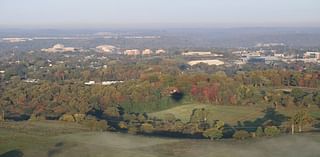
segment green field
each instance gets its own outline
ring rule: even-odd
[[[260,118],[264,116],[264,111],[267,107],[257,106],[231,106],[215,105],[193,104],[186,104],[188,105],[184,105],[165,110],[147,114],[152,117],[164,118],[167,114],[171,114],[175,115],[175,117],[183,121],[184,122],[188,122],[190,119],[190,114],[191,116],[193,110],[197,108],[204,108],[209,112],[208,119],[221,120],[228,124],[237,124],[238,121],[242,122],[248,120],[254,120],[258,118]],[[282,114],[289,117],[293,116],[297,111],[302,110],[299,108],[279,108],[277,111],[281,114]],[[320,109],[315,106],[307,109],[310,114],[311,115],[315,118],[320,118]]]
[[[47,121],[43,122],[18,122],[1,123],[0,132],[0,154],[13,150],[17,150],[26,157],[192,157],[196,156],[203,157],[294,157],[320,157],[320,134],[304,134],[292,136],[284,136],[272,138],[255,139],[243,141],[224,140],[220,141],[174,139],[139,136],[135,136],[121,133],[101,132],[90,132],[79,125],[72,123],[51,122]]]
[[[176,118],[180,119],[184,122],[188,122],[192,113],[193,109],[200,108],[205,108],[209,113],[208,118],[217,120],[221,120],[229,124],[235,124],[238,122],[236,121],[241,121],[255,119],[264,115],[263,110],[265,109],[261,107],[241,106],[224,106],[218,105],[220,106],[214,105],[199,105],[191,104],[189,105],[185,105],[158,112],[156,112],[148,114],[149,116],[154,117],[163,118],[167,113],[173,114],[177,117]]]

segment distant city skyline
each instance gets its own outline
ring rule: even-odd
[[[90,0],[0,0],[0,28],[118,28],[184,28],[201,27],[205,28],[220,27],[320,27],[320,0]]]

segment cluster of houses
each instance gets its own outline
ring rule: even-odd
[[[96,47],[96,50],[101,53],[112,53],[121,54],[129,56],[146,55],[154,55],[154,54],[158,55],[166,53],[166,51],[162,49],[159,49],[154,51],[150,49],[145,49],[141,51],[142,50],[136,49],[131,49],[125,50],[122,52],[120,52],[119,48],[114,47],[116,46],[108,45],[101,45]]]
[[[99,45],[101,46],[97,46],[94,50],[101,53],[110,54],[121,54],[129,56],[146,55],[158,55],[166,53],[167,52],[163,49],[158,49],[154,51],[150,49],[138,50],[140,49],[128,49],[121,52],[120,49],[112,45]],[[71,47],[65,47],[65,46],[61,44],[57,44],[50,48],[41,49],[41,51],[46,52],[53,53],[57,53],[74,52],[79,51],[82,49]]]
[[[154,51],[150,49],[138,50],[140,49],[128,49],[121,52],[120,49],[114,46],[110,45],[101,45],[96,47],[96,51],[100,52],[101,53],[105,53],[110,54],[112,53],[117,54],[121,54],[129,56],[147,55],[158,55],[166,53],[166,51],[162,49],[159,49]]]
[[[303,56],[293,55],[286,55],[282,53],[277,53],[275,50],[271,50],[267,52],[265,51],[235,51],[231,53],[233,54],[240,57],[240,60],[236,62],[238,63],[236,64],[256,63],[264,63],[268,64],[272,63],[276,61],[280,61],[288,63],[295,62],[299,61],[307,63],[320,63],[320,52],[305,52]]]

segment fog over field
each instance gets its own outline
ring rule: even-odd
[[[319,146],[320,135],[296,136],[288,136],[265,140],[241,141],[219,141],[213,142],[205,140],[194,141],[192,140],[178,140],[141,137],[111,133],[87,133],[83,134],[79,134],[59,136],[54,140],[58,142],[47,150],[42,150],[45,152],[39,152],[41,154],[46,154],[51,157],[67,156],[71,157],[82,156],[89,156],[127,157],[131,156],[138,157],[191,157],[196,156],[211,157],[215,156],[224,157],[293,157],[318,157],[320,153]],[[29,152],[33,154],[38,153],[36,150],[25,150],[25,154],[27,157]]]
[[[235,140],[220,140],[216,141],[204,140],[178,139],[154,137],[149,137],[137,135],[132,135],[120,133],[104,132],[92,132],[78,124],[55,122],[17,122],[4,124],[0,129],[0,157],[14,156],[37,157],[61,157],[65,156],[72,157],[164,157],[192,157],[196,156],[205,157],[287,157],[318,157],[320,154],[320,134],[316,133],[298,134],[293,136],[289,135],[271,138],[258,138],[250,140],[239,141]]]
[[[52,154],[52,156],[111,156],[121,156],[125,157],[129,156],[154,157],[190,157],[195,156],[212,157],[216,156],[223,157],[304,157],[316,157],[320,155],[319,145],[320,135],[294,136],[288,136],[271,139],[247,141],[220,141],[214,142],[203,140],[196,141],[190,140],[177,140],[152,138],[138,137],[108,133],[88,133],[90,134],[71,135],[66,138],[66,144],[75,143],[71,146],[61,147],[58,152]]]

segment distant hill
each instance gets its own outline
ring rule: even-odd
[[[0,48],[2,52],[6,52],[18,47],[18,50],[27,51],[49,47],[57,43],[68,45],[75,47],[92,48],[104,44],[116,45],[122,48],[163,48],[167,49],[182,48],[204,49],[215,48],[226,48],[249,47],[253,47],[259,43],[283,43],[287,46],[293,48],[320,48],[320,28],[226,28],[216,29],[160,29],[156,30],[148,29],[132,30],[118,29],[101,30],[103,29],[91,30],[66,30],[44,29],[40,30],[8,29],[0,29],[0,38],[13,37],[26,37],[30,38],[37,37],[81,37],[81,39],[48,39],[36,40],[20,43],[6,43],[0,40]],[[159,36],[159,38],[133,38],[136,37],[140,37],[142,36]]]

